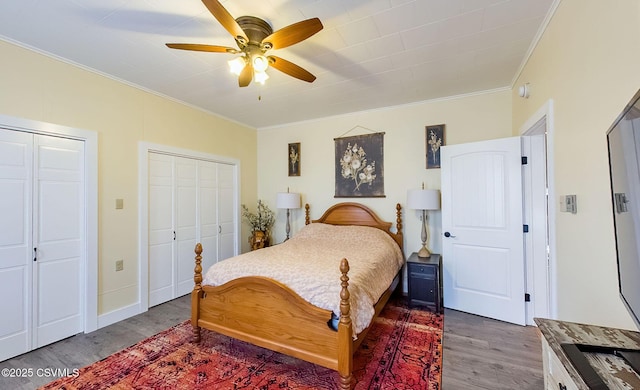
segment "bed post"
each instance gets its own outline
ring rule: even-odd
[[[310,213],[309,211],[310,207],[308,203],[306,203],[305,206],[305,225],[309,225],[310,223]]]
[[[402,221],[402,217],[401,215],[402,211],[402,207],[399,202],[396,205],[396,228],[397,232],[396,233],[393,237],[396,241],[402,250],[403,246],[403,236],[402,227],[403,229]]]
[[[346,258],[342,258],[340,265],[341,276],[340,309],[340,320],[338,326],[338,372],[340,376],[340,389],[345,390],[350,390],[352,383],[353,357],[352,321],[350,317],[350,294],[348,289],[349,281],[348,273],[349,269],[349,264]]]
[[[192,342],[197,343],[201,340],[200,328],[198,325],[200,298],[202,294],[202,268],[201,264],[202,258],[201,254],[203,250],[201,243],[196,243],[195,250],[196,255],[195,257],[194,280],[195,285],[191,295],[191,313],[192,335]]]

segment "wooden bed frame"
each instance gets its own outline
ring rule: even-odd
[[[202,285],[202,247],[199,242],[196,246],[194,289],[192,295],[192,310],[193,342],[200,342],[200,328],[204,328],[275,351],[338,371],[341,389],[350,389],[352,384],[353,354],[367,334],[369,327],[361,332],[354,341],[350,308],[348,282],[349,263],[347,259],[342,259],[340,265],[341,276],[340,317],[337,331],[327,326],[333,312],[311,305],[287,286],[277,281],[262,277],[242,277],[217,287]],[[403,241],[400,203],[396,205],[397,222],[397,234],[390,231],[392,223],[383,221],[369,208],[358,203],[346,202],[331,206],[316,222],[338,225],[359,225],[376,227],[388,233],[402,249]],[[375,319],[399,284],[401,271],[375,305]],[[305,224],[310,224],[308,203],[305,207]]]

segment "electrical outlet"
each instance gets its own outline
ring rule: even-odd
[[[123,260],[117,260],[116,263],[116,271],[122,271],[123,269]]]

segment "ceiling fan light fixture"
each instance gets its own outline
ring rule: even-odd
[[[254,80],[259,83],[263,85],[264,85],[265,81],[269,78],[269,76],[266,72],[262,71],[259,71],[255,70],[254,73]]]
[[[311,83],[316,79],[314,75],[297,65],[281,58],[269,55],[265,55],[268,50],[285,48],[305,40],[322,30],[323,26],[319,18],[313,18],[294,23],[274,31],[271,25],[263,19],[253,16],[241,16],[234,19],[221,3],[225,0],[201,0],[213,16],[231,36],[235,39],[238,49],[218,45],[183,43],[169,43],[165,45],[172,49],[186,50],[217,53],[240,54],[240,56],[229,61],[230,72],[238,76],[238,87],[246,87],[253,81],[264,83],[269,77],[265,71],[271,67],[289,76]]]
[[[269,62],[267,58],[263,55],[254,55],[252,58],[253,67],[256,72],[265,72],[269,65]]]
[[[239,76],[241,72],[247,64],[244,56],[240,56],[242,57],[237,57],[229,61],[228,62],[230,70],[230,72],[236,75],[237,76]]]

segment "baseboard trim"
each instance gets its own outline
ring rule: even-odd
[[[142,313],[141,307],[140,303],[135,303],[128,306],[118,309],[112,311],[98,316],[98,329],[102,328],[115,323],[126,319]]]

